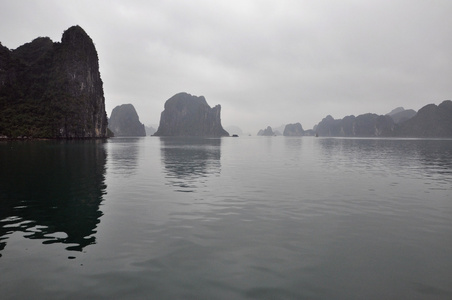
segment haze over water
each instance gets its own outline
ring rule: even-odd
[[[215,139],[146,137],[142,138],[115,138],[104,141],[50,141],[0,142],[0,290],[2,299],[58,298],[121,299],[147,298],[158,299],[452,299],[452,140],[249,137]]]

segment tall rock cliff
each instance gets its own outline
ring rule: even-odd
[[[14,50],[10,50],[0,45],[0,136],[15,137],[20,136],[54,138],[102,138],[107,136],[107,122],[102,81],[100,77],[97,52],[91,39],[81,27],[73,26],[64,32],[61,43],[54,43],[48,38],[38,38]]]
[[[139,117],[133,105],[131,104],[124,104],[114,108],[111,114],[109,121],[108,128],[113,132],[115,136],[146,136],[145,125],[139,122]]]
[[[153,136],[205,136],[214,137],[229,136],[229,133],[222,128],[220,115],[222,106],[218,105],[212,108],[207,104],[206,99],[202,96],[198,97],[185,93],[179,93],[167,100],[164,106],[164,110],[161,114],[160,124],[157,131]]]

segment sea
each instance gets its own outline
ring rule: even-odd
[[[452,140],[242,136],[221,138],[167,137],[113,138],[106,140],[40,141],[0,141],[0,299],[452,299]]]

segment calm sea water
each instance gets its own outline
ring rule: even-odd
[[[327,299],[452,299],[452,140],[287,138],[283,137],[248,137],[213,139],[147,137],[143,138],[114,138],[107,141],[38,141],[0,142],[0,299]]]

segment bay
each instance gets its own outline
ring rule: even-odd
[[[144,299],[452,299],[452,140],[394,139],[291,138],[287,137],[195,138],[145,137],[141,138],[113,138],[106,141],[20,141],[0,142],[0,291],[3,299]]]

